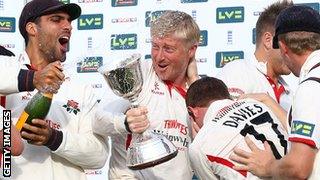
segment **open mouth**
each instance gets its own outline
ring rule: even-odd
[[[62,46],[64,51],[67,51],[67,49],[69,41],[69,37],[67,36],[64,36],[60,37],[58,41],[59,41],[60,45]]]
[[[157,65],[161,68],[166,68],[167,66],[168,65],[163,65],[159,64]]]

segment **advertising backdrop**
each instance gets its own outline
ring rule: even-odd
[[[99,67],[105,64],[114,63],[124,59],[133,53],[140,53],[143,58],[151,60],[150,55],[150,24],[154,20],[166,10],[178,10],[183,11],[191,15],[198,24],[201,30],[201,41],[196,56],[199,72],[202,75],[214,76],[226,63],[236,60],[253,60],[251,58],[255,49],[255,23],[261,12],[266,7],[277,0],[60,0],[66,3],[76,3],[82,7],[82,14],[79,19],[72,22],[73,30],[65,67],[69,69],[71,74],[80,80],[91,85],[95,90],[97,94],[100,98],[109,98],[115,96],[105,87],[107,86],[103,78],[97,71]],[[24,48],[24,42],[22,37],[19,32],[18,24],[20,12],[27,1],[23,0],[0,0],[0,44],[12,51],[18,56]],[[89,178],[97,180],[101,179],[105,180],[107,175],[107,165],[104,169],[89,171],[87,173]],[[293,2],[298,4],[302,3],[308,5],[319,11],[320,0],[296,0]],[[287,78],[292,88],[295,89],[296,83],[296,79],[290,74]]]

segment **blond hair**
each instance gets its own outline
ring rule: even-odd
[[[301,55],[307,52],[308,51],[314,51],[320,49],[320,34],[318,33],[302,31],[294,31],[287,33],[278,35],[279,40],[285,41],[284,42],[292,52],[298,55]]]
[[[196,44],[198,44],[200,37],[200,31],[198,26],[191,16],[186,13],[179,11],[175,11],[169,10],[165,12],[164,12],[160,17],[153,22],[152,22],[150,30],[151,36],[153,38],[157,37],[160,38],[166,37],[170,35],[172,35],[183,40],[190,46]]]

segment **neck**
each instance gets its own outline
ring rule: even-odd
[[[186,78],[183,79],[177,79],[173,81],[169,81],[171,82],[176,86],[180,87],[184,89],[188,88],[186,86],[187,82]]]
[[[272,67],[271,67],[270,63],[267,63],[267,76],[269,76],[275,83],[277,86],[278,82],[277,84],[279,77],[279,75],[278,75],[274,72]]]
[[[255,54],[254,52],[255,57],[258,62],[266,62],[267,61],[266,57],[266,53],[258,49],[256,49]]]
[[[274,73],[272,66],[271,68],[271,63],[267,63],[267,70],[266,75],[268,76],[277,84],[279,76],[280,75],[276,75],[275,71]],[[258,62],[265,62],[263,63],[267,62],[268,58],[267,57],[266,52],[265,52],[261,50],[257,49],[254,54],[255,54],[255,56]]]
[[[42,54],[39,50],[39,49],[34,46],[29,43],[28,44],[26,48],[26,53],[27,53],[30,60],[30,62],[31,66],[37,70],[43,69],[44,67],[48,65],[48,62],[43,58]]]

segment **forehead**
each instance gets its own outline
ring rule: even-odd
[[[158,37],[156,36],[152,37],[152,43],[159,44],[177,45],[181,44],[184,41],[180,38],[177,38],[177,37],[170,35],[172,36]]]
[[[55,11],[57,12],[53,12],[49,14],[43,15],[40,17],[49,18],[47,17],[58,16],[63,17],[69,19],[70,17],[71,16],[67,13],[63,11]]]

